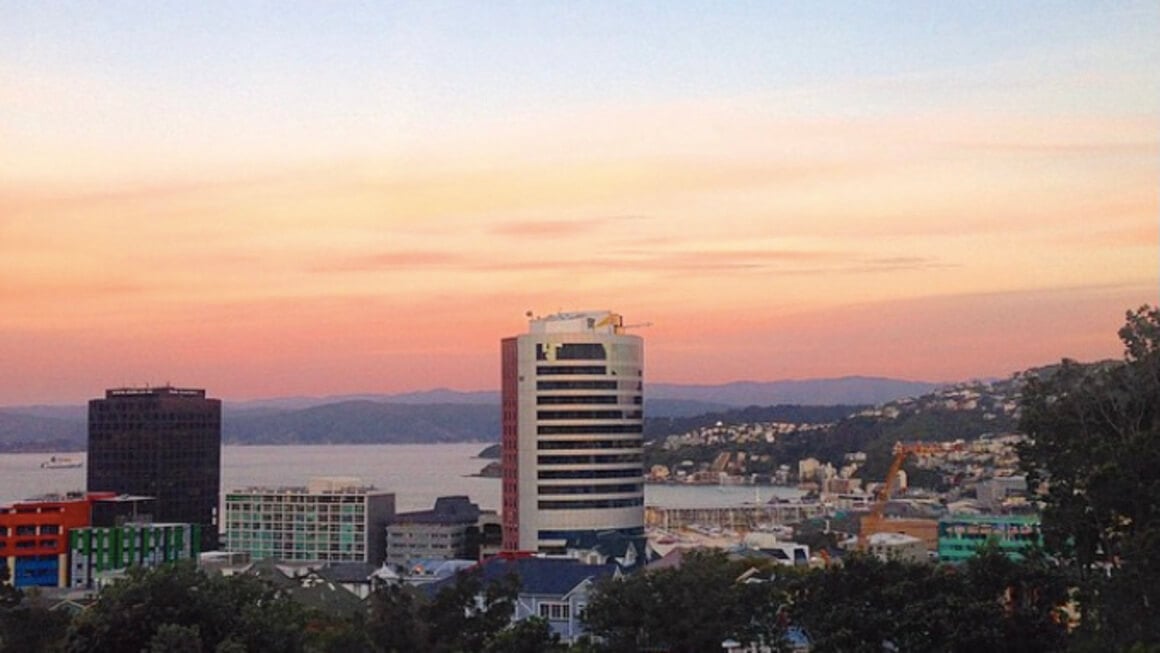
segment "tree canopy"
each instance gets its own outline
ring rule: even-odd
[[[105,589],[97,602],[73,621],[68,640],[68,650],[73,653],[108,651],[192,650],[211,652],[229,650],[276,650],[290,653],[304,650],[307,620],[305,610],[290,598],[280,594],[260,579],[245,574],[226,577],[205,574],[192,564],[181,563],[152,569],[130,568],[127,577]]]
[[[1160,310],[1146,306],[1130,312],[1119,334],[1124,345],[1124,360],[1084,366],[1067,360],[1049,373],[1026,381],[1022,403],[1021,429],[1032,439],[1020,453],[1031,486],[1041,494],[1045,547],[1065,565],[1076,579],[1081,616],[1079,638],[1107,648],[1126,648],[1134,644],[1160,645],[1160,562]]]

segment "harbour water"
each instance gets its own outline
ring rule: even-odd
[[[476,458],[486,443],[457,443],[453,444],[373,445],[354,445],[224,446],[222,452],[222,492],[250,486],[303,486],[312,476],[354,476],[366,483],[396,494],[397,509],[401,511],[429,509],[438,496],[466,495],[485,509],[499,509],[501,489],[499,479],[474,476],[489,461]],[[40,466],[50,454],[0,454],[0,503],[53,493],[85,490],[85,468],[45,469]],[[782,487],[647,485],[646,504],[664,507],[722,507],[768,501],[773,497],[792,498],[801,494],[796,489]],[[87,463],[84,452],[68,454]]]

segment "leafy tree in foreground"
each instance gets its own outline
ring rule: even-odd
[[[478,571],[459,572],[454,581],[432,597],[415,588],[407,586],[387,586],[372,593],[366,632],[374,650],[386,653],[415,651],[456,652],[547,650],[553,642],[549,632],[538,629],[535,624],[511,624],[519,588],[518,579],[512,576],[486,583]]]
[[[76,653],[104,651],[147,651],[179,646],[178,650],[198,650],[210,652],[217,650],[282,651],[290,653],[304,649],[306,626],[305,611],[291,599],[278,593],[258,578],[245,575],[223,577],[206,575],[191,564],[178,564],[151,569],[131,568],[126,578],[105,589],[95,604],[74,619],[68,638],[68,650]]]
[[[1021,428],[1032,440],[1020,453],[1031,486],[1042,493],[1045,548],[1065,564],[1076,579],[1081,618],[1077,639],[1097,650],[1127,649],[1133,645],[1160,646],[1160,526],[1160,310],[1146,306],[1128,313],[1126,323],[1119,333],[1125,348],[1124,361],[1085,366],[1066,360],[1049,375],[1027,380],[1022,401]]]
[[[540,617],[530,617],[512,625],[490,637],[484,651],[487,653],[541,653],[562,652],[568,649],[559,643],[559,636],[553,633],[548,622]]]
[[[29,653],[59,651],[63,649],[70,619],[68,613],[52,611],[36,589],[24,593],[10,586],[0,584],[0,653]],[[0,571],[0,583],[3,583],[3,575]]]
[[[743,584],[736,580],[750,566],[746,563],[731,561],[720,551],[689,551],[685,556],[680,567],[642,572],[623,579],[606,579],[600,582],[583,618],[589,632],[603,643],[604,648],[611,651],[666,650],[675,653],[720,650],[722,641],[729,638],[776,643],[782,638],[777,612],[781,602],[776,595],[779,587],[770,583]]]
[[[1065,586],[1050,566],[1043,563],[1018,563],[1010,560],[996,548],[984,551],[964,566],[884,562],[870,556],[856,555],[848,557],[842,565],[813,571],[792,580],[790,616],[813,636],[815,652],[840,651],[876,653],[892,646],[901,651],[1060,651],[1065,646],[1065,631],[1055,615],[1066,597]]]

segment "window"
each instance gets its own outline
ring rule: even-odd
[[[622,411],[610,410],[587,410],[583,411],[575,410],[541,410],[537,412],[537,419],[542,420],[583,420],[606,419],[624,419],[631,416]],[[639,414],[631,417],[639,418]]]
[[[570,440],[541,440],[537,442],[537,449],[544,450],[552,450],[569,449],[576,450],[599,449],[639,449],[641,445],[641,440],[637,438],[621,438],[623,439],[595,440],[582,439]]]
[[[603,344],[595,343],[575,343],[571,344],[563,344],[556,348],[556,360],[606,360],[607,356],[605,348]]]
[[[541,465],[560,465],[593,464],[636,463],[642,463],[642,454],[611,454],[609,455],[539,455],[537,462]]]
[[[610,434],[643,434],[643,423],[638,423],[618,424],[572,425],[537,425],[537,435],[561,435]]]
[[[541,495],[565,495],[588,494],[603,494],[634,493],[643,492],[643,483],[629,483],[627,484],[593,485],[539,485],[538,490]]]
[[[570,605],[566,603],[544,601],[539,604],[539,615],[541,618],[553,621],[561,621],[570,619]]]
[[[643,498],[631,498],[629,499],[615,499],[580,501],[539,501],[537,505],[539,510],[570,510],[593,509],[610,509],[643,506]]]
[[[614,405],[619,403],[620,399],[618,395],[588,395],[566,396],[537,396],[537,405],[575,405],[598,404],[609,404]]]
[[[618,478],[642,478],[642,471],[639,465],[623,469],[568,470],[546,470],[538,471],[537,478],[543,480],[568,479],[595,479]]]
[[[537,381],[537,390],[541,391],[552,390],[615,390],[619,387],[617,381]]]
[[[537,366],[537,374],[541,376],[566,375],[604,375],[608,372],[605,366]]]

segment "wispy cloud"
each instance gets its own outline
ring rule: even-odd
[[[488,231],[496,235],[519,238],[542,239],[553,239],[577,236],[603,230],[611,226],[628,222],[647,220],[646,216],[623,215],[623,216],[584,218],[568,220],[551,219],[506,221],[497,223],[491,226]]]

